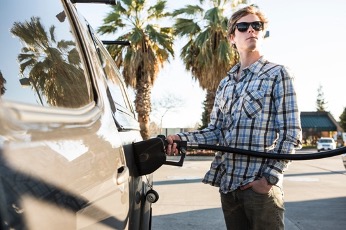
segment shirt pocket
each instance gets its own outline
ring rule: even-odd
[[[264,92],[262,91],[253,91],[249,92],[246,92],[243,102],[243,110],[247,117],[251,119],[256,118],[260,113],[262,111],[263,105]]]
[[[219,105],[220,110],[222,114],[222,128],[229,127],[231,122],[230,117],[230,106],[231,100],[223,99],[222,98]]]
[[[228,99],[222,98],[220,99],[219,108],[224,115],[227,115],[225,114],[229,113],[230,108],[229,107],[227,100]]]

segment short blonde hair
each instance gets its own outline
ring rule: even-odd
[[[266,30],[268,23],[268,21],[266,17],[263,12],[260,11],[258,7],[254,5],[251,5],[240,9],[234,13],[232,15],[228,22],[228,36],[230,36],[234,34],[236,28],[236,24],[240,18],[241,18],[249,14],[252,14],[257,15],[261,22],[263,22],[264,31]]]

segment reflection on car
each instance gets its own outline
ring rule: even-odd
[[[0,71],[0,205],[0,229],[150,229],[151,215],[151,203],[147,201],[145,195],[152,187],[152,175],[137,176],[131,144],[142,140],[132,101],[127,92],[124,80],[109,54],[89,24],[77,11],[75,4],[68,0],[21,0],[17,1],[1,0]]]

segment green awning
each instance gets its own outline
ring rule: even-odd
[[[308,131],[337,131],[337,126],[329,116],[327,112],[302,112],[301,115],[301,121],[302,129]]]

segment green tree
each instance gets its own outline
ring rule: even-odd
[[[227,33],[228,18],[224,15],[231,5],[233,7],[241,3],[245,3],[247,1],[212,0],[208,1],[212,6],[208,9],[204,9],[205,0],[200,0],[198,5],[188,5],[173,12],[173,17],[176,17],[174,27],[176,36],[187,38],[187,42],[182,48],[180,56],[184,63],[186,70],[191,71],[194,78],[198,80],[201,87],[206,90],[206,99],[204,103],[205,110],[203,114],[203,123],[201,127],[205,127],[209,119],[215,97],[215,92],[220,81],[226,76],[227,72],[239,59],[237,52],[230,46]]]
[[[204,109],[202,113],[201,124],[198,128],[200,130],[201,130],[207,127],[208,125],[210,114],[208,114],[207,107],[206,102],[207,104],[207,100],[206,99],[203,103],[205,109]]]
[[[319,85],[317,97],[316,103],[316,107],[317,111],[326,111],[326,106],[327,102],[325,100],[322,86],[320,85]]]
[[[38,17],[32,17],[30,21],[20,22],[16,22],[11,29],[11,33],[16,36],[22,41],[23,47],[18,57],[20,65],[20,72],[25,80],[26,78],[34,89],[38,96],[43,106],[42,96],[45,96],[48,104],[55,106],[72,107],[70,108],[79,107],[86,104],[90,101],[87,95],[87,87],[79,56],[74,42],[65,40],[57,41],[55,33],[55,26],[50,26],[48,33]],[[79,92],[82,96],[68,97],[66,95],[74,95]]]
[[[345,107],[342,114],[341,114],[339,118],[340,120],[340,122],[339,123],[343,130],[346,131],[346,107]]]
[[[168,17],[170,14],[165,12],[166,8],[166,1],[158,0],[154,6],[148,6],[148,0],[119,0],[116,6],[112,6],[112,10],[103,21],[103,25],[97,31],[102,34],[113,34],[120,33],[120,36],[115,40],[128,40],[132,44],[129,46],[122,46],[112,45],[108,47],[108,50],[118,66],[122,71],[126,84],[135,89],[135,106],[143,139],[149,139],[149,117],[151,110],[151,89],[157,77],[159,69],[168,61],[170,56],[174,57],[173,42],[173,35],[171,27],[162,27],[157,23]]]

